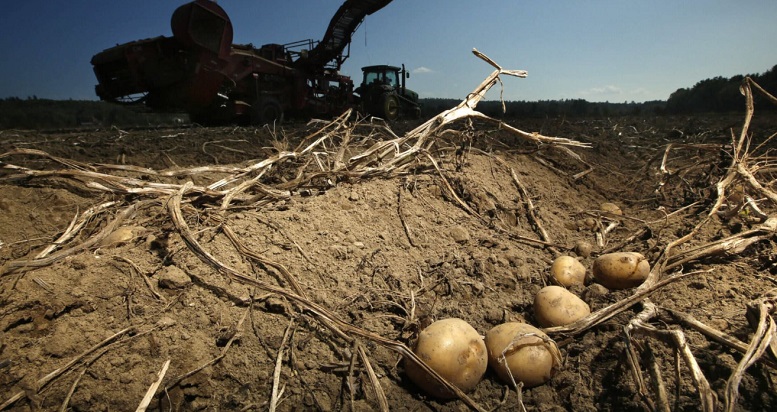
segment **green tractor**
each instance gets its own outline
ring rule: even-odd
[[[382,118],[389,121],[394,121],[401,117],[420,118],[421,110],[417,93],[405,87],[405,81],[409,74],[404,66],[400,67],[385,65],[362,67],[363,75],[363,83],[354,91],[360,96],[361,108],[364,113]]]

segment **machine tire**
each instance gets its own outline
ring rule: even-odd
[[[384,93],[381,99],[381,108],[382,116],[385,120],[392,121],[396,120],[399,117],[400,105],[398,97],[394,94],[390,93]]]
[[[252,105],[251,112],[251,123],[254,125],[260,125],[277,123],[282,123],[284,118],[284,111],[279,101],[272,97],[261,97]]]

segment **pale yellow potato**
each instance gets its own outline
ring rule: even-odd
[[[575,285],[583,285],[585,281],[586,267],[576,259],[570,256],[560,256],[553,261],[550,270],[551,276],[556,283],[562,286],[569,287]]]
[[[584,240],[580,240],[575,243],[574,250],[577,255],[587,259],[591,254],[593,250],[593,247],[590,242]]]
[[[624,289],[638,286],[643,283],[650,273],[650,264],[642,254],[635,252],[616,252],[602,255],[595,259],[592,268],[592,273],[594,280],[609,289]]]
[[[533,387],[546,383],[556,371],[560,363],[560,355],[555,343],[544,333],[532,325],[518,322],[509,322],[496,326],[488,331],[485,337],[485,342],[488,349],[488,360],[491,367],[497,374],[501,380],[509,384],[521,382],[527,387]]]
[[[420,332],[413,352],[430,367],[452,384],[465,392],[472,390],[481,380],[487,368],[488,362],[486,346],[479,333],[464,320],[456,318],[451,318],[436,321]],[[436,397],[446,399],[454,398],[455,394],[439,383],[420,367],[407,359],[404,363],[406,373],[411,380],[429,394]]]
[[[121,226],[109,234],[99,242],[99,246],[105,248],[123,245],[132,241],[136,238],[144,234],[146,231],[142,226]]]
[[[539,291],[535,297],[533,306],[535,318],[542,327],[551,327],[568,325],[590,314],[590,307],[581,299],[561,286],[546,286]]]
[[[600,210],[611,213],[617,215],[623,215],[621,208],[617,205],[613,203],[607,202],[600,204]]]

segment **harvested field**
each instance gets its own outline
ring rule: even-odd
[[[389,126],[354,117],[262,128],[200,128],[42,132],[4,130],[0,139],[0,410],[135,410],[148,392],[150,410],[523,410],[776,410],[777,328],[773,322],[777,268],[774,136],[777,118],[745,110],[737,115],[684,118],[532,119],[506,126],[462,108],[424,124],[396,123]],[[643,253],[653,270],[640,287],[613,291],[591,281],[570,289],[590,305],[593,314],[573,324],[545,330],[561,350],[562,364],[548,384],[515,390],[489,370],[475,390],[447,402],[426,396],[405,376],[403,357],[417,360],[409,351],[418,332],[437,318],[463,318],[481,333],[512,319],[536,324],[532,306],[536,292],[550,283],[549,266],[558,255],[575,255],[589,270],[595,257],[613,250]],[[620,206],[621,215],[601,210],[606,202]],[[590,255],[575,247],[582,241],[593,245]]]

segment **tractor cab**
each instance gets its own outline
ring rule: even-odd
[[[360,97],[362,111],[368,114],[380,117],[390,121],[396,120],[400,115],[404,115],[416,118],[420,117],[420,106],[418,102],[418,94],[405,87],[405,80],[410,77],[408,72],[403,65],[399,67],[387,65],[363,66],[363,82],[355,91]]]
[[[372,87],[376,85],[386,85],[393,89],[398,87],[400,85],[399,78],[400,67],[381,65],[379,66],[370,66],[362,69],[364,75],[362,85],[368,87]]]

